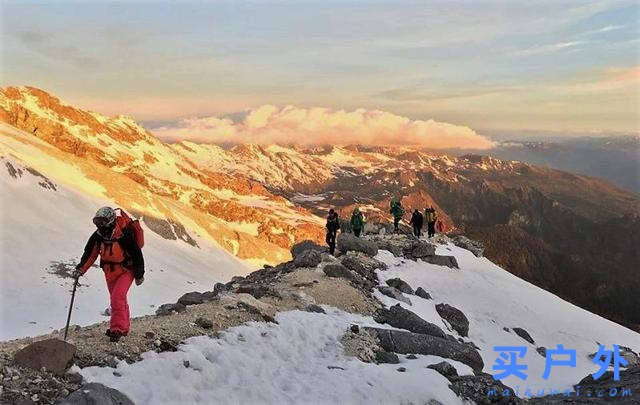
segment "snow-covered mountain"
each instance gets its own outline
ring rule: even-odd
[[[1,153],[19,160],[56,181],[83,194],[108,200],[126,209],[157,218],[174,221],[216,243],[234,255],[254,265],[280,262],[289,256],[288,250],[292,243],[304,239],[322,240],[322,221],[305,210],[270,192],[261,184],[241,176],[229,177],[226,173],[214,171],[175,152],[173,147],[160,141],[128,117],[109,118],[62,104],[59,100],[36,88],[10,88],[0,91],[0,120],[9,123],[1,126]]]
[[[129,296],[134,316],[153,314],[158,307],[190,291],[208,291],[216,295],[209,302],[187,307],[182,313],[133,319],[132,332],[113,351],[100,324],[74,330],[71,338],[78,346],[77,369],[85,378],[119,389],[140,404],[223,402],[247,403],[469,403],[456,394],[485,377],[498,357],[493,346],[526,346],[527,384],[512,376],[502,381],[525,397],[531,391],[567,389],[598,368],[589,357],[602,345],[623,345],[631,359],[640,349],[640,334],[568,302],[564,298],[631,324],[637,321],[637,261],[638,197],[598,180],[521,163],[474,155],[456,156],[402,147],[327,146],[309,147],[241,144],[229,148],[192,142],[164,143],[128,117],[111,118],[69,107],[47,93],[31,88],[10,88],[0,91],[0,174],[3,233],[0,240],[2,295],[0,340],[50,332],[64,326],[72,284],[69,275],[93,229],[90,218],[99,206],[117,204],[141,219],[146,234],[145,259],[148,275],[142,287],[133,287]],[[336,257],[308,251],[291,261],[290,247],[304,239],[323,240],[323,212],[334,205],[345,218],[354,205],[362,206],[373,230],[377,221],[387,221],[389,198],[401,198],[407,210],[434,204],[450,229],[475,235],[485,243],[490,258],[477,257],[444,238],[435,246],[435,254],[455,257],[459,270],[403,256],[401,243],[416,242],[404,236],[364,235],[379,251],[373,258],[351,251]],[[482,366],[434,354],[399,355],[399,364],[368,364],[349,355],[344,338],[354,325],[399,331],[400,327],[380,324],[377,311],[397,304],[451,336],[435,343],[475,351]],[[107,294],[100,269],[94,268],[83,279],[76,298],[72,322],[85,326],[104,319]],[[550,381],[542,378],[546,352],[560,345],[576,350],[577,367],[555,367]],[[382,294],[387,281],[400,277],[414,292],[420,286],[432,296]],[[445,303],[462,312],[469,323],[466,336],[436,306]],[[0,366],[4,366],[23,341],[0,343]],[[427,366],[447,360],[462,378],[445,377]],[[197,319],[202,317],[211,317],[210,337]],[[109,354],[127,360],[103,367]],[[320,304],[326,313],[308,313],[310,304]],[[28,374],[10,380],[31,387]],[[240,275],[221,288],[213,289],[214,283]],[[0,395],[21,397],[10,385]],[[249,273],[263,263],[282,264]],[[517,327],[527,331],[533,343],[527,341]],[[370,267],[377,260],[385,265]]]
[[[390,198],[401,198],[407,210],[434,205],[450,231],[463,231],[485,243],[487,256],[511,272],[581,306],[635,328],[640,326],[639,295],[619,292],[640,289],[635,270],[639,265],[636,246],[640,245],[640,197],[600,180],[514,161],[475,155],[454,156],[412,147],[318,145],[314,146],[238,144],[230,147],[185,141],[171,144],[162,141],[127,117],[108,118],[96,113],[79,110],[38,89],[9,87],[0,91],[0,131],[0,152],[81,194],[106,200],[148,217],[168,220],[214,243],[253,266],[278,263],[289,258],[289,248],[299,240],[310,239],[320,242],[324,239],[323,217],[329,207],[336,207],[345,219],[356,204],[361,207],[370,222],[387,221]],[[163,226],[153,228],[162,234]]]

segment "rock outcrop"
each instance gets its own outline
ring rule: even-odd
[[[340,233],[337,238],[337,248],[340,252],[344,254],[349,251],[360,252],[364,253],[369,256],[375,256],[378,252],[378,248],[376,244],[364,238],[357,237],[352,234],[348,233]]]
[[[513,327],[512,329],[514,333],[515,333],[520,337],[528,342],[532,344],[535,344],[535,342],[528,332],[524,329],[519,327]]]
[[[60,405],[135,405],[126,395],[119,391],[99,383],[89,383],[84,385],[78,390],[72,393],[64,400],[58,403]]]
[[[448,322],[454,330],[464,337],[468,336],[469,326],[469,322],[463,312],[456,308],[450,305],[444,303],[436,304],[436,310],[440,316]]]
[[[413,290],[408,283],[399,278],[395,278],[386,280],[387,285],[407,294],[414,294]]]
[[[501,382],[494,379],[492,375],[480,372],[475,375],[455,376],[451,376],[447,377],[450,382],[449,388],[456,393],[457,396],[463,399],[472,401],[479,404],[516,405],[525,404],[525,401],[514,395],[515,391]]]
[[[473,346],[461,343],[454,340],[441,338],[429,335],[405,331],[377,328],[364,327],[364,330],[374,334],[378,339],[382,348],[387,351],[404,354],[413,354],[434,355],[458,361],[468,365],[474,370],[481,371],[484,365],[483,361],[478,352]]]
[[[302,267],[311,268],[315,267],[322,262],[321,252],[317,250],[309,249],[310,250],[305,250],[301,252],[294,256],[293,263],[295,267]]]
[[[416,261],[421,260],[430,263],[445,266],[452,268],[460,268],[454,256],[444,256],[436,255],[436,247],[431,243],[417,238],[412,235],[398,234],[392,234],[390,235],[369,235],[364,238],[376,244],[378,249],[390,251],[394,256]]]
[[[426,367],[436,371],[442,375],[446,378],[448,378],[458,376],[457,370],[449,363],[445,361],[436,364],[432,364]]]
[[[76,346],[59,339],[46,339],[31,344],[15,353],[14,358],[15,364],[37,370],[44,368],[58,375],[63,374],[71,364],[74,355],[76,351]]]
[[[290,249],[291,254],[294,259],[298,256],[304,252],[309,250],[318,252],[319,253],[323,253],[328,251],[327,247],[318,244],[311,240],[304,240],[300,242],[293,245]]]
[[[483,257],[484,247],[481,242],[476,241],[472,240],[467,237],[463,235],[456,235],[451,238],[451,242],[455,245],[464,249],[471,251],[474,255],[478,257]]]
[[[382,308],[377,311],[374,315],[374,320],[379,323],[386,324],[398,328],[407,330],[411,332],[434,336],[445,339],[447,337],[440,327],[432,323],[426,321],[414,313],[404,308],[397,304],[388,309]]]
[[[415,292],[415,295],[425,299],[432,299],[431,295],[421,287],[418,287]]]
[[[379,286],[378,289],[381,293],[387,296],[408,304],[408,305],[412,305],[412,304],[409,298],[405,297],[400,291],[393,287],[385,286]]]
[[[433,264],[447,267],[451,268],[458,269],[459,267],[457,260],[454,256],[449,256],[445,255],[443,256],[437,255],[432,256],[427,256],[420,258],[424,261]]]

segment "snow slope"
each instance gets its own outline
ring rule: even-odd
[[[253,322],[229,329],[218,340],[205,337],[189,338],[177,352],[145,352],[142,361],[131,365],[121,362],[115,371],[122,376],[116,377],[112,368],[90,367],[78,371],[89,381],[97,381],[126,393],[136,404],[193,404],[214,403],[237,404],[320,404],[353,403],[372,404],[425,403],[432,398],[444,404],[463,404],[447,386],[447,380],[434,370],[426,369],[426,365],[443,361],[435,356],[422,356],[417,360],[405,360],[399,365],[375,365],[345,356],[339,340],[351,323],[374,326],[373,319],[330,309],[327,315],[297,311],[279,313],[276,318],[280,325]],[[409,370],[403,374],[396,370],[403,365]],[[460,365],[461,372],[471,373],[467,366]],[[183,361],[189,361],[189,368],[185,368]]]
[[[598,351],[598,342],[611,351],[613,344],[624,345],[636,352],[640,351],[640,334],[576,306],[511,274],[485,258],[478,258],[466,250],[450,244],[437,246],[436,254],[455,256],[462,270],[456,270],[426,263],[400,260],[387,252],[380,252],[378,258],[389,265],[389,270],[377,273],[381,281],[399,276],[415,289],[421,286],[432,295],[433,301],[411,296],[412,305],[400,304],[423,318],[444,328],[448,328],[435,309],[437,303],[447,303],[461,310],[469,320],[469,337],[464,339],[473,342],[478,346],[485,365],[484,371],[494,375],[492,368],[499,353],[493,351],[493,346],[527,346],[526,357],[519,362],[528,365],[526,382],[513,375],[502,380],[505,384],[515,389],[519,386],[521,395],[529,388],[535,392],[539,389],[550,389],[563,390],[571,387],[587,375],[599,369],[587,356]],[[553,367],[548,380],[542,378],[545,368],[545,358],[536,352],[536,346],[554,350],[561,343],[564,349],[576,349],[576,367]],[[505,331],[503,328],[521,327],[529,333],[536,344],[532,345],[514,333]],[[400,302],[376,292],[377,296],[385,305],[394,305]],[[450,334],[458,335],[453,330],[449,329]]]
[[[401,365],[372,365],[345,356],[339,338],[350,325],[388,327],[376,324],[371,317],[356,315],[325,307],[329,315],[293,311],[277,314],[278,324],[250,323],[228,330],[218,339],[199,337],[189,339],[174,353],[145,353],[142,361],[131,365],[121,362],[115,371],[107,367],[92,367],[79,370],[87,380],[100,382],[122,391],[138,404],[259,403],[427,403],[430,398],[445,404],[462,403],[448,387],[448,380],[424,366],[443,360],[434,356],[419,356],[415,361],[401,356]],[[436,304],[445,302],[465,312],[470,322],[469,337],[463,339],[477,344],[485,364],[484,371],[491,374],[498,353],[493,351],[493,346],[527,346],[526,358],[520,362],[528,365],[528,379],[524,381],[512,376],[502,381],[518,391],[520,397],[527,397],[527,387],[532,392],[567,389],[598,368],[586,357],[597,350],[599,341],[610,349],[612,344],[625,345],[637,352],[640,348],[640,335],[619,325],[577,307],[512,275],[484,258],[478,258],[465,250],[449,244],[438,246],[436,253],[454,255],[460,264],[460,270],[397,258],[383,250],[376,257],[388,265],[390,269],[378,273],[381,282],[398,276],[415,288],[422,286],[432,295],[433,301],[411,295],[411,306],[377,293],[377,297],[386,305],[399,304],[457,336],[435,310]],[[541,378],[546,360],[534,350],[538,345],[553,349],[558,343],[577,352],[577,368],[553,367],[549,381]],[[505,328],[522,327],[530,333],[537,345],[531,345]],[[446,360],[456,367],[460,375],[472,374],[470,368],[454,361]],[[399,366],[407,368],[405,373],[396,371]],[[187,369],[182,362],[186,360],[190,365]]]
[[[114,206],[112,201],[81,194],[27,170],[25,166],[13,158],[0,157],[0,206],[2,210],[2,231],[0,235],[0,289],[2,293],[0,304],[0,340],[46,333],[64,326],[70,299],[71,279],[52,274],[56,266],[72,269],[80,258],[87,240],[94,229],[91,219],[97,208],[106,205]],[[132,315],[137,316],[153,313],[158,305],[174,301],[185,292],[211,290],[215,282],[227,280],[234,275],[245,274],[250,270],[246,265],[209,241],[194,234],[198,247],[189,244],[180,239],[168,240],[149,230],[143,222],[145,233],[145,245],[144,250],[146,270],[145,283],[139,287],[133,286],[129,295]],[[100,314],[108,305],[108,294],[101,269],[94,267],[82,279],[75,300],[72,323],[83,325],[109,319]],[[16,171],[12,177],[10,167]]]

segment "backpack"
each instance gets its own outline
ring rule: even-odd
[[[120,208],[117,208],[120,214],[119,217],[116,213],[116,221],[122,230],[127,229],[127,228],[132,231],[136,243],[139,248],[142,249],[144,245],[144,233],[139,220],[137,219],[133,220],[125,211]]]
[[[362,229],[364,222],[363,214],[360,212],[358,213],[353,215],[351,220],[351,224],[354,229]]]
[[[334,216],[329,216],[327,219],[327,224],[326,226],[328,230],[333,231],[337,231],[340,227],[340,223],[339,218],[337,214],[332,215]]]
[[[404,215],[404,210],[401,204],[402,203],[397,202],[396,201],[390,210],[390,212],[394,217],[395,218],[402,218]]]

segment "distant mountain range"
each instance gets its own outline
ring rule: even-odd
[[[499,142],[498,146],[486,153],[498,158],[516,160],[572,172],[601,178],[619,186],[640,194],[640,135],[621,135],[619,136],[566,138],[552,141],[529,140],[531,141],[517,140]]]
[[[636,328],[640,325],[640,280],[638,247],[640,243],[640,196],[599,179],[516,161],[472,154],[458,155],[400,147],[324,146],[305,148],[277,145],[239,144],[231,148],[192,142],[164,143],[129,117],[111,118],[69,106],[40,89],[10,87],[0,91],[0,120],[4,122],[0,139],[0,154],[35,170],[62,185],[84,195],[107,200],[149,218],[155,223],[164,221],[214,243],[253,266],[287,260],[291,245],[305,239],[324,241],[324,216],[329,207],[336,207],[345,220],[355,205],[361,206],[369,222],[387,222],[390,198],[401,198],[406,210],[432,205],[438,209],[449,230],[464,233],[485,243],[487,257],[511,272],[589,310]],[[536,148],[503,144],[495,152]],[[156,231],[162,235],[164,227],[156,226]]]

